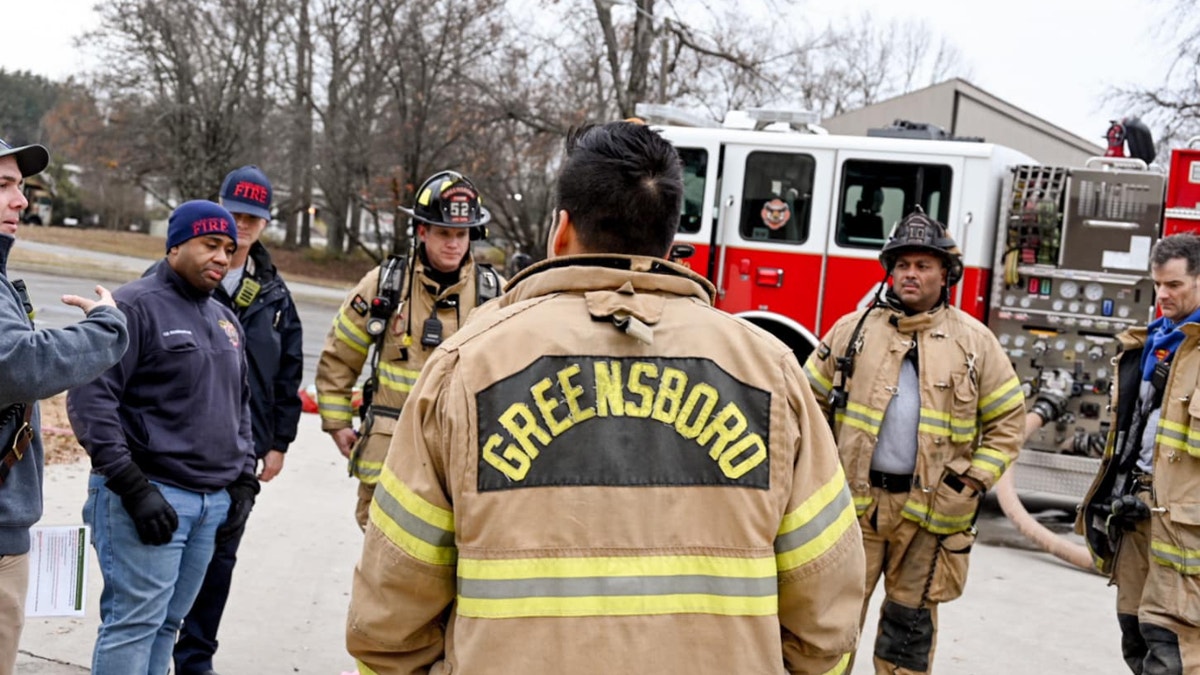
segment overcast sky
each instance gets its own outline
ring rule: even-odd
[[[867,10],[882,18],[923,18],[934,32],[944,34],[959,48],[972,72],[971,83],[1048,121],[1100,144],[1109,120],[1129,113],[1104,106],[1102,97],[1111,85],[1154,86],[1166,76],[1170,48],[1160,45],[1153,27],[1162,17],[1162,3],[1149,0],[877,0],[807,0],[802,3],[810,19],[849,19]],[[28,70],[60,80],[86,66],[72,46],[72,38],[95,25],[94,0],[3,0],[6,27],[0,65],[9,70]]]

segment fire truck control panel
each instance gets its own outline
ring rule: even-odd
[[[1083,169],[1018,164],[1008,172],[1002,193],[1005,197],[996,234],[996,256],[988,323],[1011,358],[1031,403],[1042,388],[1068,373],[1072,382],[1064,412],[1056,423],[1045,426],[1027,438],[1026,449],[1095,459],[1102,455],[1109,426],[1108,402],[1118,344],[1114,336],[1125,329],[1145,324],[1153,318],[1154,290],[1150,275],[1150,251],[1160,232],[1165,176],[1147,169],[1139,160],[1095,158]]]

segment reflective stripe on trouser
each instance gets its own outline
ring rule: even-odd
[[[1122,634],[1121,645],[1123,656],[1131,670],[1149,675],[1200,672],[1200,593],[1200,576],[1181,574],[1178,568],[1166,560],[1158,560],[1159,553],[1153,549],[1152,538],[1162,541],[1169,540],[1164,517],[1156,514],[1149,520],[1139,522],[1133,531],[1123,533],[1117,548],[1113,562],[1112,580],[1117,586],[1117,615]],[[1150,507],[1155,506],[1148,492],[1140,492],[1138,497]],[[1168,560],[1179,562],[1178,556]]]
[[[873,502],[860,519],[866,556],[866,593],[862,610],[862,620],[865,625],[871,595],[882,575],[884,581],[885,603],[893,603],[895,607],[888,616],[882,610],[876,637],[875,651],[891,652],[903,647],[909,653],[916,651],[932,664],[936,645],[937,603],[925,602],[925,609],[930,610],[918,619],[912,611],[905,613],[895,608],[914,610],[920,606],[929,572],[929,565],[911,564],[916,552],[909,549],[915,544],[924,545],[935,539],[902,514],[909,493],[890,493],[878,488],[871,488]],[[874,659],[876,673],[919,673],[924,671],[901,667],[876,655]],[[895,634],[898,627],[904,629],[899,640],[879,642],[880,636]],[[930,557],[927,553],[923,560],[928,561]],[[910,643],[904,647],[905,637]]]
[[[1200,672],[1200,551],[1200,538],[1195,525],[1172,522],[1169,510],[1165,513],[1155,513],[1150,517],[1148,550],[1141,554],[1145,557],[1145,580],[1137,610],[1139,630],[1146,644],[1147,653],[1143,661],[1143,674],[1152,675]],[[1148,493],[1143,493],[1143,500],[1149,502]]]

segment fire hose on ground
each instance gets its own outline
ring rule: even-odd
[[[1095,571],[1091,556],[1086,548],[1054,533],[1039,522],[1026,510],[1018,497],[1011,470],[1004,473],[995,486],[998,500],[1002,510],[1020,533],[1044,551],[1064,561],[1087,571]],[[1033,407],[1026,417],[1026,438],[1046,424],[1055,420],[1065,410],[1070,384],[1068,379],[1065,387],[1043,388],[1039,393]]]

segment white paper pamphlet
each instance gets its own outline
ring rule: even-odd
[[[72,526],[51,526],[31,528],[30,577],[26,606],[26,617],[68,616],[83,617],[86,603],[87,573],[87,546],[90,534],[88,525]]]

